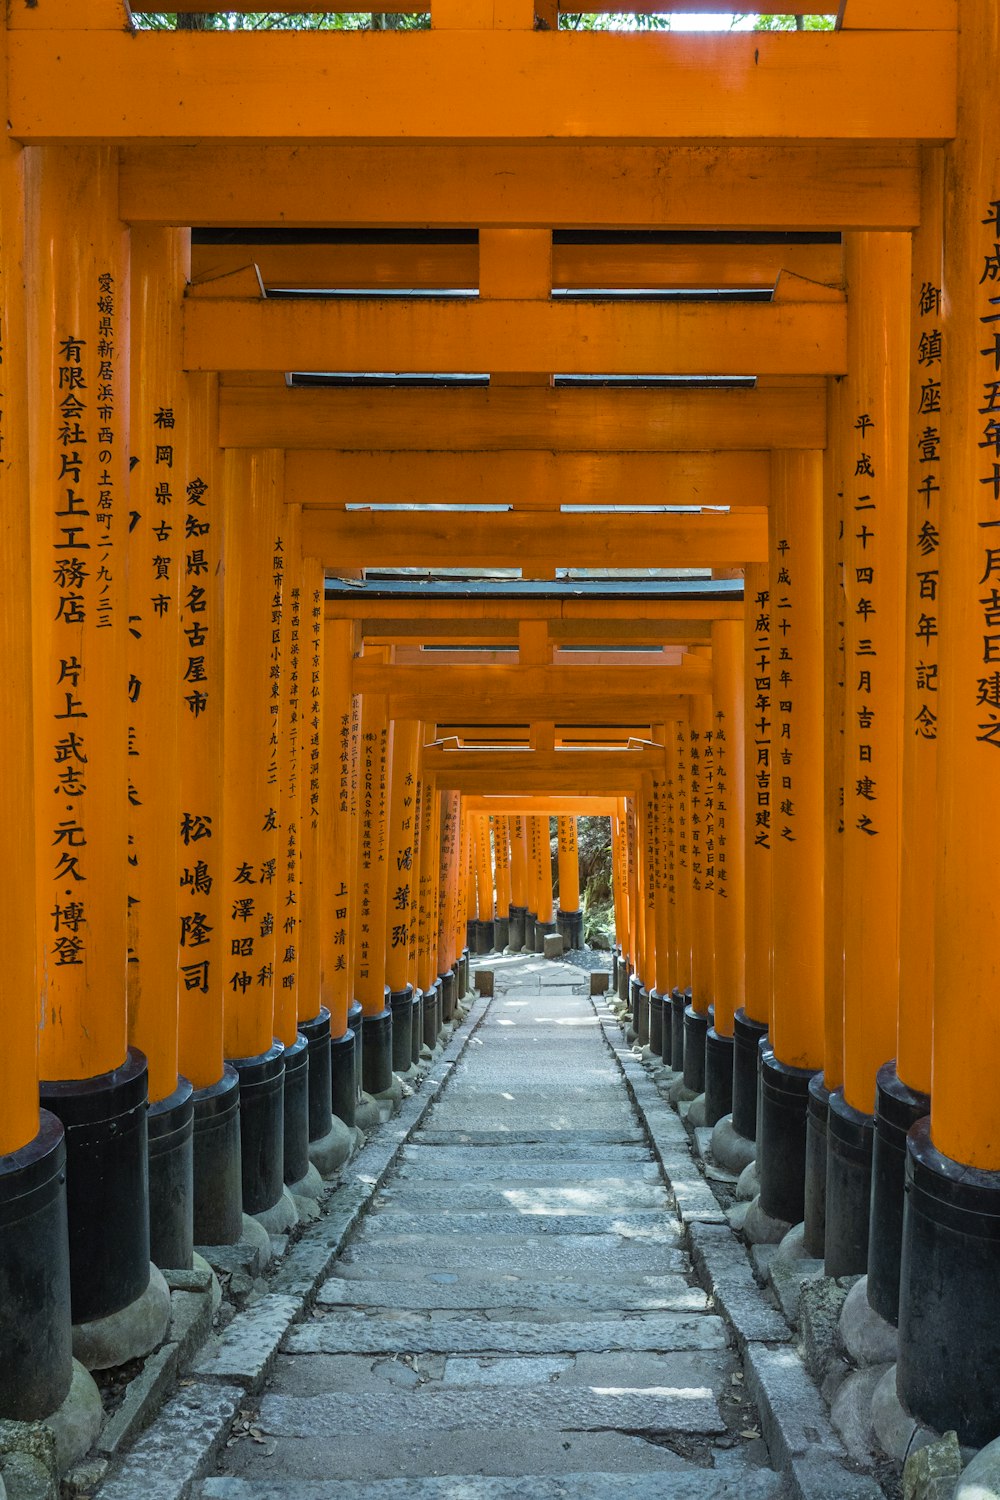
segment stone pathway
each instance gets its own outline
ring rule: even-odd
[[[520,957],[486,961],[496,974],[496,997],[454,1073],[335,1266],[311,1319],[292,1328],[259,1408],[253,1436],[224,1449],[224,1472],[194,1487],[199,1500],[360,1500],[373,1494],[417,1500],[555,1500],[555,1496],[595,1500],[778,1500],[785,1492],[769,1461],[724,1326],[695,1282],[670,1200],[599,1027],[579,968]]]

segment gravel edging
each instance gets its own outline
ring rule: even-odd
[[[856,1472],[795,1345],[788,1325],[757,1283],[745,1247],[737,1237],[695,1159],[685,1125],[660,1094],[639,1057],[625,1043],[615,1014],[596,996],[591,1000],[607,1045],[620,1068],[627,1091],[664,1174],[698,1279],[714,1300],[743,1359],[747,1388],[757,1405],[772,1461],[784,1476],[793,1500],[884,1500],[883,1490],[869,1474]]]
[[[331,1268],[403,1149],[438,1097],[489,1008],[489,998],[476,998],[442,1054],[427,1070],[416,1093],[403,1100],[397,1113],[375,1130],[362,1148],[338,1173],[339,1184],[327,1199],[320,1219],[308,1227],[277,1267],[265,1294],[238,1313],[219,1335],[209,1335],[191,1354],[184,1378],[151,1422],[95,1491],[95,1500],[188,1500],[193,1485],[207,1474],[227,1438],[237,1413],[264,1385],[289,1329],[310,1311]]]

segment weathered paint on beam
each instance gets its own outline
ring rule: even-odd
[[[553,286],[558,289],[618,288],[622,289],[771,288],[783,270],[831,286],[842,280],[842,250],[837,243],[737,244],[556,244],[552,246]],[[192,247],[192,280],[228,275],[252,263],[258,267],[264,286],[270,289],[317,288],[476,289],[479,284],[479,255],[476,243],[423,245],[419,243],[261,244],[238,245],[199,244]]]
[[[583,524],[585,518],[551,513],[548,521],[536,512],[379,511],[302,511],[303,553],[321,558],[332,571],[345,571],[368,567],[437,567],[520,568],[525,577],[540,569],[555,567],[610,568],[685,568],[730,567],[767,559],[767,512],[741,508],[730,513],[617,512],[600,515],[600,525]]]
[[[955,131],[955,37],[943,32],[732,33],[703,35],[556,31],[272,32],[121,32],[86,30],[12,31],[9,52],[10,135],[26,144],[65,141],[322,141],[615,141],[837,139],[947,140]],[[114,108],[109,108],[108,79],[114,79]]]
[[[340,298],[280,299],[221,297],[186,300],[184,319],[184,364],[190,371],[374,371],[446,373],[456,371],[518,372],[526,369],[570,374],[777,375],[839,375],[846,367],[846,308],[842,301],[725,302],[706,300],[485,300],[462,298]]]
[[[663,454],[554,454],[550,452],[466,453],[311,450],[286,453],[285,502],[313,507],[342,508],[349,504],[467,505],[472,504],[501,504],[523,509],[554,509],[563,504],[713,506],[767,506],[770,498],[770,461],[767,452],[698,452]]]
[[[489,700],[498,694],[535,698],[542,709],[549,696],[556,698],[576,693],[591,708],[606,695],[646,702],[661,696],[711,692],[712,674],[710,661],[689,656],[680,665],[594,667],[540,666],[423,666],[382,664],[362,657],[355,659],[353,675],[354,691],[419,698],[425,692],[429,697],[466,694],[470,703]]]
[[[548,142],[529,147],[506,144],[351,146],[319,145],[165,146],[154,143],[123,148],[119,186],[120,213],[125,221],[176,225],[392,228],[407,226],[579,228],[777,230],[908,229],[920,222],[919,147],[902,141],[809,143],[584,146]]]
[[[469,795],[464,803],[466,811],[473,813],[492,813],[500,815],[517,814],[533,814],[595,816],[614,816],[618,810],[616,799],[611,797],[568,796],[539,799],[529,799],[515,794],[507,796]]]
[[[579,691],[549,695],[542,704],[536,695],[501,689],[480,683],[471,704],[468,688],[457,692],[428,689],[412,694],[393,694],[390,699],[390,715],[394,718],[419,718],[428,723],[454,722],[474,708],[477,720],[484,724],[510,725],[534,722],[544,713],[547,719],[565,725],[588,725],[596,712],[593,696]],[[689,698],[685,695],[659,698],[608,693],[601,698],[599,705],[602,723],[632,726],[640,713],[659,722],[688,719]]]
[[[825,447],[825,383],[819,379],[795,383],[774,379],[748,389],[477,387],[442,389],[390,387],[273,388],[223,384],[220,390],[220,444],[225,447],[270,447],[292,449],[391,449],[397,451],[472,451],[545,450],[553,452],[664,452],[697,449],[732,450]]]

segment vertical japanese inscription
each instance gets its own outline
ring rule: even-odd
[[[981,306],[978,320],[984,331],[978,352],[980,363],[981,401],[976,411],[980,436],[976,445],[983,456],[978,481],[981,490],[979,510],[980,556],[977,602],[981,624],[981,653],[976,681],[977,742],[1000,749],[1000,559],[1000,198],[991,200],[981,220],[982,247]]]

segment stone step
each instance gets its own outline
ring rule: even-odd
[[[699,1288],[689,1286],[681,1276],[649,1276],[633,1283],[611,1282],[597,1269],[592,1282],[526,1280],[493,1276],[463,1279],[439,1273],[417,1280],[410,1276],[404,1281],[348,1279],[335,1275],[324,1284],[318,1295],[319,1305],[383,1308],[387,1310],[434,1310],[519,1309],[541,1315],[558,1311],[567,1314],[582,1310],[590,1313],[605,1312],[616,1315],[626,1311],[703,1311],[707,1305],[706,1294]]]
[[[501,1476],[478,1473],[383,1479],[379,1484],[379,1500],[483,1500],[613,1500],[716,1500],[780,1500],[784,1493],[780,1477],[769,1470],[733,1464],[709,1469],[688,1465],[681,1469],[645,1472],[571,1472]],[[194,1489],[195,1500],[371,1500],[371,1479],[303,1480],[290,1484],[283,1475],[251,1482],[233,1478],[208,1479]]]
[[[683,1473],[705,1475],[706,1471],[676,1454],[667,1444],[619,1432],[579,1432],[555,1428],[540,1429],[502,1428],[492,1423],[486,1428],[470,1426],[453,1432],[429,1432],[392,1426],[374,1438],[340,1429],[335,1440],[273,1437],[260,1444],[248,1441],[234,1445],[225,1455],[226,1467],[238,1476],[258,1478],[264,1471],[283,1484],[280,1500],[296,1500],[288,1480],[329,1480],[333,1470],[340,1480],[357,1480],[369,1486],[365,1494],[372,1497],[372,1484],[392,1481],[405,1474],[408,1485],[414,1479],[450,1476],[446,1500],[468,1500],[460,1475],[505,1476],[524,1485],[520,1490],[507,1491],[522,1500],[535,1500],[536,1491],[524,1476],[609,1473],[615,1476],[611,1488],[595,1495],[594,1500],[618,1500],[618,1474],[656,1474],[661,1484]],[[678,1444],[698,1444],[703,1453],[718,1446],[709,1439],[678,1437]],[[575,1500],[577,1491],[564,1484],[559,1500]],[[119,1500],[140,1500],[143,1491],[139,1488]],[[707,1492],[742,1496],[743,1490]],[[705,1491],[699,1491],[696,1500],[705,1500]],[[721,1471],[707,1471],[712,1478]]]
[[[278,1396],[315,1398],[342,1391],[358,1397],[364,1392],[392,1393],[449,1390],[455,1394],[460,1408],[465,1388],[564,1389],[588,1388],[596,1394],[664,1388],[706,1390],[717,1398],[730,1397],[734,1388],[735,1357],[729,1348],[715,1351],[674,1351],[666,1354],[638,1351],[538,1356],[504,1355],[300,1355],[281,1359],[268,1391]]]
[[[630,1181],[625,1178],[595,1178],[591,1181],[568,1185],[540,1184],[502,1178],[488,1184],[466,1181],[448,1183],[395,1180],[379,1194],[379,1204],[446,1210],[452,1207],[487,1210],[509,1208],[551,1213],[576,1211],[582,1213],[619,1212],[633,1208],[666,1210],[670,1204],[666,1188],[651,1181]]]
[[[458,1389],[427,1388],[389,1393],[336,1391],[313,1397],[264,1395],[257,1424],[265,1436],[334,1441],[342,1433],[380,1435],[391,1427],[420,1432],[453,1432],[470,1426],[583,1431],[627,1430],[652,1434],[669,1433],[717,1435],[726,1431],[718,1404],[708,1387],[659,1387],[648,1390],[621,1389],[596,1391],[586,1387],[568,1388],[525,1386],[517,1389],[469,1387]]]
[[[418,1213],[386,1202],[370,1212],[357,1240],[386,1242],[398,1236],[430,1233],[450,1236],[474,1236],[486,1234],[516,1234],[523,1227],[538,1235],[618,1235],[626,1239],[673,1245],[680,1244],[681,1229],[679,1221],[663,1209],[644,1211],[627,1210],[620,1213],[587,1214],[564,1210],[557,1213],[536,1212],[532,1209],[504,1212],[486,1210],[454,1211],[446,1206],[435,1206]]]
[[[653,1242],[630,1240],[616,1234],[571,1234],[551,1235],[531,1233],[526,1225],[522,1233],[456,1236],[438,1233],[400,1235],[379,1241],[359,1233],[339,1260],[342,1265],[370,1265],[372,1277],[394,1264],[429,1267],[442,1271],[489,1268],[498,1273],[509,1272],[528,1274],[535,1271],[572,1277],[587,1276],[603,1264],[615,1278],[624,1270],[654,1275],[690,1269],[687,1257],[681,1250]]]
[[[595,1147],[629,1145],[646,1145],[645,1133],[635,1125],[619,1130],[551,1128],[547,1129],[473,1130],[460,1128],[445,1130],[429,1127],[415,1132],[411,1141],[417,1146],[453,1147],[512,1146],[521,1145],[545,1150],[569,1146],[577,1148],[591,1144]]]
[[[663,1352],[673,1350],[715,1350],[726,1346],[725,1327],[720,1317],[711,1314],[655,1313],[541,1323],[512,1318],[492,1319],[478,1315],[400,1313],[389,1317],[339,1307],[328,1316],[315,1318],[290,1330],[285,1345],[288,1354],[386,1353],[391,1354],[460,1354],[505,1353],[533,1355],[620,1350]]]
[[[399,1175],[405,1179],[418,1175],[427,1180],[442,1178],[461,1180],[465,1176],[489,1171],[505,1177],[560,1180],[588,1178],[594,1171],[608,1165],[614,1168],[614,1175],[637,1172],[639,1167],[655,1167],[648,1148],[638,1144],[602,1143],[583,1148],[574,1140],[563,1144],[499,1144],[471,1146],[420,1143],[404,1147],[399,1159]]]

